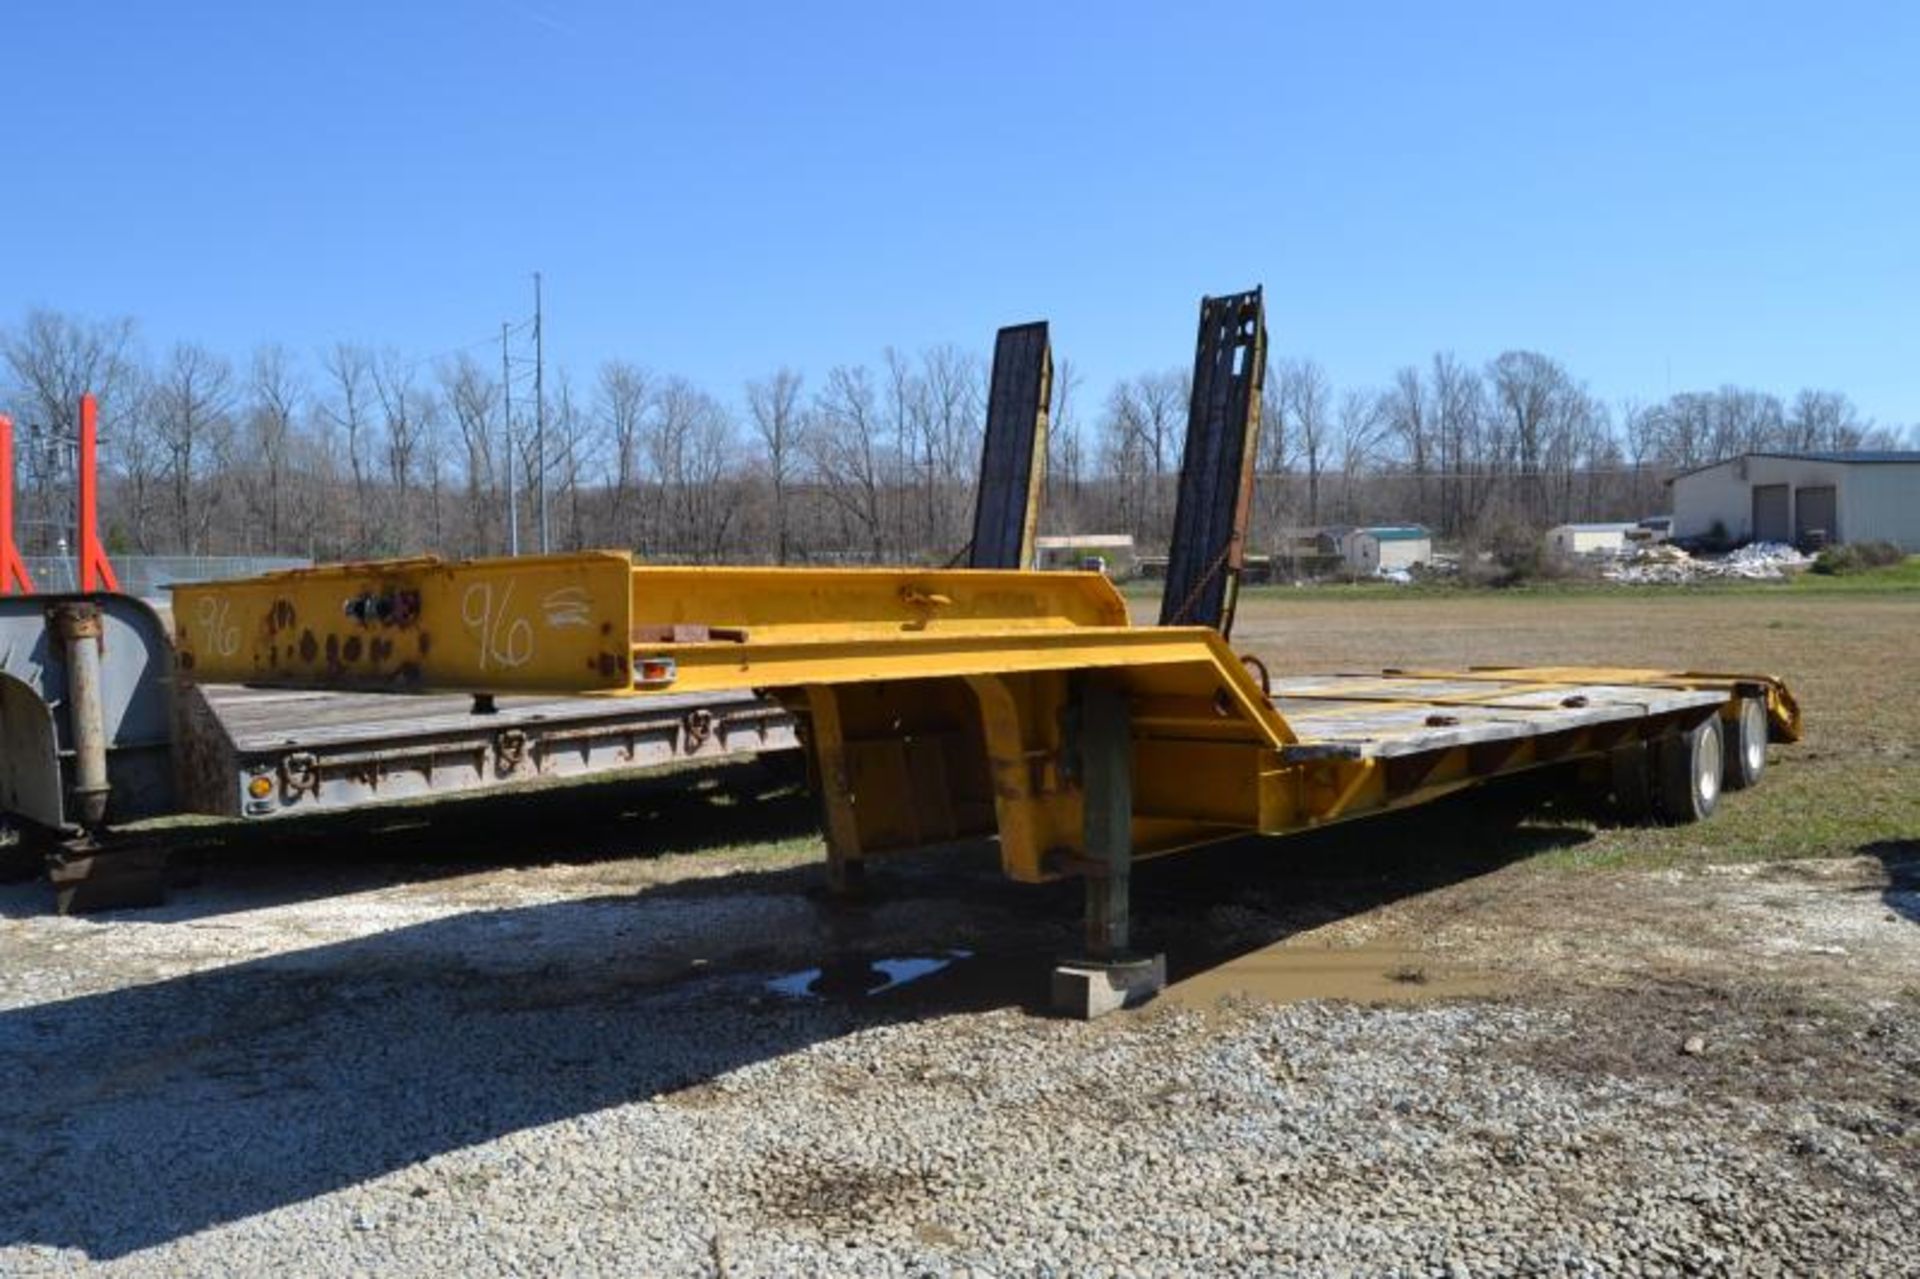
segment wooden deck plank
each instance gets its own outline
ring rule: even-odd
[[[1273,701],[1302,741],[1296,755],[1333,754],[1388,758],[1481,743],[1525,738],[1601,724],[1628,721],[1720,704],[1726,694],[1719,690],[1692,690],[1659,684],[1553,682],[1535,679],[1492,679],[1436,673],[1427,676],[1375,675],[1290,676],[1275,682]]]
[[[567,725],[630,721],[637,726],[675,720],[698,708],[718,713],[743,711],[760,703],[751,694],[673,695],[640,698],[558,697],[499,697],[494,715],[474,715],[469,696],[307,692],[206,685],[207,699],[234,745],[243,751],[396,746],[437,736],[494,732],[528,724]]]

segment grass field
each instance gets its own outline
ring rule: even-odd
[[[1235,643],[1280,671],[1366,671],[1388,666],[1581,663],[1775,674],[1787,679],[1806,713],[1804,741],[1773,749],[1770,771],[1757,791],[1728,795],[1712,821],[1687,828],[1605,828],[1562,857],[1595,864],[1660,865],[1703,860],[1750,860],[1879,852],[1920,840],[1920,559],[1891,569],[1832,579],[1805,575],[1787,584],[1727,584],[1704,588],[1591,588],[1478,591],[1384,587],[1256,588],[1241,601]],[[1158,599],[1144,593],[1132,597],[1137,619],[1152,621]]]

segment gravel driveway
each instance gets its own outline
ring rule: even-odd
[[[1187,969],[1270,945],[1302,950],[1394,941],[1440,969],[1480,972],[1495,992],[1480,998],[1423,998],[1416,973],[1403,1003],[1174,1001],[1086,1026],[1036,1016],[1047,956],[1072,946],[1073,894],[1001,884],[986,863],[886,871],[866,907],[828,904],[813,866],[692,858],[392,876],[390,866],[224,868],[157,911],[55,919],[31,886],[0,891],[0,1167],[0,1271],[9,1274],[654,1274],[691,1275],[1920,1273],[1913,1195],[1920,1178],[1920,861],[1900,847],[1883,858],[1748,870],[1608,875],[1501,865],[1384,894],[1373,879],[1264,868],[1229,895],[1204,860],[1142,875],[1138,906]]]

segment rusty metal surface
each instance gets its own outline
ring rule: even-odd
[[[57,605],[48,614],[56,635],[61,640],[66,661],[69,692],[65,707],[73,758],[72,774],[68,790],[71,816],[89,830],[102,823],[111,790],[108,774],[103,702],[101,647],[105,627],[97,604],[77,600]]]
[[[1160,623],[1164,625],[1203,625],[1230,634],[1251,504],[1266,346],[1262,292],[1259,288],[1243,293],[1202,300],[1187,431]]]
[[[1020,569],[1033,567],[1034,540],[1045,473],[1052,369],[1047,323],[1039,322],[1002,328],[996,338],[969,564],[974,569]]]
[[[410,692],[469,688],[474,673],[510,679],[515,688],[565,692],[626,688],[629,682],[631,557],[612,551],[531,558],[453,562],[427,558],[299,570],[234,581],[172,586],[178,669],[183,677],[202,683],[240,682]]]

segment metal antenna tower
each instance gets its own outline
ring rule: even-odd
[[[502,322],[501,327],[503,418],[502,425],[508,510],[507,553],[512,556],[519,555],[518,505],[515,481],[514,456],[516,446],[512,423],[512,372],[509,340],[511,328],[510,323]]]
[[[542,555],[550,552],[547,482],[547,457],[544,445],[545,405],[543,386],[544,359],[543,331],[542,280],[540,271],[533,272],[534,295],[533,335],[535,351],[534,376],[535,418],[535,477],[539,548]]]

